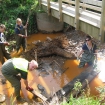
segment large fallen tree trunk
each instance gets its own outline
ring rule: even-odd
[[[24,57],[29,57],[31,54],[31,58],[35,58],[35,49],[37,52],[37,56],[39,57],[43,57],[47,56],[56,55],[68,58],[75,58],[75,55],[71,52],[72,50],[75,46],[70,44],[68,38],[64,35],[62,35],[57,37],[53,39],[52,39],[48,37],[47,37],[46,41],[42,42],[40,41],[36,41],[32,43],[35,44],[35,47],[33,48],[29,51],[24,54],[26,56]],[[69,50],[67,49],[71,49],[71,51]]]

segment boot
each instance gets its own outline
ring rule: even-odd
[[[80,62],[78,66],[80,68],[84,67],[85,66],[85,62]]]

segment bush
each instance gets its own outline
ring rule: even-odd
[[[7,37],[9,37],[14,34],[15,24],[16,24],[16,20],[18,17],[22,19],[23,21],[24,26],[25,24],[26,23],[29,12],[30,9],[31,11],[31,15],[29,20],[28,31],[29,34],[35,33],[37,29],[36,26],[35,18],[35,14],[38,10],[39,9],[38,6],[38,0],[4,0],[0,1],[0,8],[1,6],[0,11],[1,16],[0,14],[0,21],[1,19],[0,23],[7,25],[6,26],[6,30],[7,28],[5,35],[6,33]]]

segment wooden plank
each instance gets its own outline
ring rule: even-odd
[[[81,0],[79,1],[84,2],[92,5],[99,6],[101,7],[102,5],[102,1],[96,0]]]
[[[82,2],[84,3],[80,3],[80,6],[86,9],[87,8],[97,11],[101,12],[101,7],[93,6],[95,5],[86,4],[86,2]],[[75,1],[63,0],[62,1],[71,5],[74,4],[75,6]]]
[[[41,0],[38,0],[40,9],[41,9]]]
[[[50,14],[50,0],[47,0],[47,12],[49,16]]]
[[[33,91],[28,91],[30,92],[34,95],[38,97],[43,101],[45,101],[43,102],[47,101],[47,98],[40,93],[34,89]]]
[[[101,17],[100,28],[100,32],[99,39],[101,42],[101,43],[105,42],[105,29],[104,31],[105,23],[105,0],[102,0],[102,8]]]
[[[76,0],[75,3],[75,26],[76,30],[79,30],[79,6],[80,0]]]
[[[47,101],[47,98],[35,90],[33,90],[32,93],[37,96],[44,101]]]
[[[59,20],[61,23],[63,19],[62,18],[62,0],[58,0],[59,4]]]

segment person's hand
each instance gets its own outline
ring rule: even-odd
[[[78,62],[80,58],[78,56],[77,58]]]
[[[28,22],[26,22],[26,27],[28,24]]]
[[[27,38],[27,36],[23,35],[20,37]]]
[[[23,27],[26,29],[28,25],[28,22],[25,23],[27,24]]]
[[[31,91],[35,90],[32,88],[33,87],[28,86],[27,85],[26,90]]]
[[[8,42],[4,42],[4,46],[5,45],[9,46],[10,44]]]
[[[23,37],[26,38],[28,37],[24,35]]]

